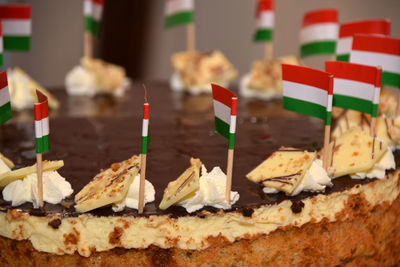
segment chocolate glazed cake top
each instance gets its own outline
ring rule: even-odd
[[[140,153],[143,94],[143,90],[139,84],[135,84],[124,97],[119,99],[102,96],[92,99],[84,97],[68,97],[63,89],[53,90],[54,94],[61,102],[61,109],[50,112],[50,152],[43,155],[46,160],[64,160],[65,166],[58,171],[72,184],[75,193],[60,205],[45,204],[44,209],[34,209],[30,203],[17,207],[34,215],[41,216],[51,213],[60,213],[66,217],[80,215],[73,209],[73,197],[102,169],[108,168],[111,163],[121,161]],[[168,214],[173,217],[188,215],[185,208],[174,206],[162,212],[158,207],[168,182],[176,179],[189,165],[190,157],[199,157],[209,171],[215,166],[220,166],[225,172],[227,155],[227,140],[214,133],[214,117],[211,95],[192,96],[179,93],[172,93],[167,83],[148,83],[147,87],[149,92],[151,140],[149,145],[146,178],[153,183],[156,190],[156,200],[146,205],[142,216],[161,214]],[[319,149],[323,140],[323,124],[320,120],[283,110],[281,101],[265,102],[244,99],[239,97],[237,127],[233,173],[233,183],[232,190],[240,192],[240,200],[231,208],[242,212],[247,216],[252,214],[252,208],[265,204],[275,204],[287,199],[292,200],[295,208],[301,205],[300,201],[317,193],[302,193],[294,197],[287,197],[283,193],[273,194],[264,194],[260,186],[247,180],[245,175],[281,146],[312,150]],[[33,111],[25,111],[14,115],[12,121],[2,126],[0,136],[0,151],[13,160],[18,168],[35,163],[35,149],[33,119]],[[358,184],[367,183],[371,180],[353,180],[348,177],[333,179],[334,186],[326,190],[325,194],[344,190]],[[138,216],[137,211],[127,208],[123,212],[114,213],[109,206],[88,212],[97,216]],[[0,198],[0,210],[12,209],[10,203]],[[190,215],[204,216],[204,210],[215,212],[219,210],[209,207],[205,208]]]

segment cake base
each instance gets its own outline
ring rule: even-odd
[[[5,266],[195,266],[200,264],[204,266],[333,266],[341,265],[354,266],[395,266],[400,264],[400,218],[400,195],[392,204],[386,203],[372,207],[361,194],[350,197],[346,207],[341,213],[336,214],[337,221],[331,222],[324,220],[319,223],[310,222],[300,227],[290,226],[273,232],[268,235],[250,236],[232,243],[217,237],[212,240],[213,245],[205,250],[161,249],[154,246],[144,249],[122,249],[118,248],[103,252],[95,252],[89,257],[83,257],[76,253],[72,255],[57,255],[36,251],[28,240],[18,241],[6,238],[0,236],[0,265]]]

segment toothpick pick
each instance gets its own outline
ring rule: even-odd
[[[143,213],[144,208],[144,204],[145,186],[145,181],[146,169],[146,165],[147,155],[145,154],[141,154],[141,164],[140,175],[139,194],[138,212],[139,214]]]
[[[195,51],[195,28],[194,23],[191,23],[186,26],[186,28],[187,50],[190,51]]]
[[[265,58],[265,62],[266,60],[267,62],[272,60],[273,58],[273,44],[272,42],[268,42],[266,43],[265,44],[264,50],[265,56],[264,54]]]
[[[85,31],[84,34],[84,57],[93,58],[93,37],[91,33],[87,31]]]
[[[44,204],[43,199],[43,177],[42,158],[42,154],[36,154],[37,162],[37,189],[39,201],[39,207],[42,208]]]

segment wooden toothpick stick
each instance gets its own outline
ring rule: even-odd
[[[87,31],[85,31],[84,34],[84,57],[93,58],[93,37],[91,33]]]
[[[191,23],[186,26],[187,50],[190,51],[195,51],[196,47],[195,49],[195,28],[194,23]]]
[[[142,144],[141,159],[140,178],[139,191],[138,212],[139,214],[143,213],[144,205],[145,188],[146,166],[147,154],[148,136],[149,114],[149,104],[147,100],[147,91],[145,86],[143,83],[144,90],[144,94],[145,102],[143,106],[143,111],[142,134]]]
[[[267,62],[272,60],[273,58],[273,42],[268,42],[266,43],[265,44],[265,48],[264,46],[265,52],[264,50],[265,54],[265,61],[267,61]]]
[[[42,158],[42,154],[38,154],[40,153],[36,154],[37,162],[37,188],[39,203],[38,203],[40,208],[42,208],[44,204],[43,199],[43,177]]]

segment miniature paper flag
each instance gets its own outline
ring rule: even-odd
[[[37,97],[39,103],[34,103],[35,121],[35,126],[36,148],[36,153],[41,154],[49,150],[49,129],[48,106],[48,100],[46,96],[38,90],[36,90]]]
[[[300,51],[301,57],[304,57],[317,54],[334,54],[337,37],[338,29],[338,11],[335,9],[324,9],[322,10],[317,10],[306,13],[304,16],[301,30],[300,31]]]
[[[378,68],[370,66],[338,61],[327,61],[325,64],[325,71],[334,75],[333,90],[333,106],[360,111],[361,112],[370,114],[374,117],[377,117],[380,92],[380,80],[381,72]]]
[[[2,26],[1,19],[0,21],[0,66],[3,66],[3,50],[4,52],[3,39]]]
[[[285,109],[299,113],[319,118],[325,120],[325,125],[330,125],[331,120],[332,100],[332,89],[331,78],[329,73],[306,67],[284,64],[282,64],[282,76],[283,98],[283,104]]]
[[[180,25],[192,23],[194,21],[193,17],[194,5],[194,0],[166,0],[165,11],[165,27],[168,28]]]
[[[8,50],[27,51],[30,49],[31,25],[31,5],[27,4],[15,4],[13,5],[0,5],[0,16],[2,24],[2,32],[3,36],[4,50]]]
[[[388,36],[390,35],[390,25],[391,27],[390,21],[386,20],[363,20],[365,21],[360,21],[345,23],[340,25],[339,32],[339,37],[336,48],[336,60],[341,61],[349,61],[350,53],[352,46],[353,39],[353,35],[358,34],[376,34]]]
[[[148,103],[144,103],[143,109],[143,113],[142,132],[142,154],[147,154],[147,149],[149,141],[149,105]]]
[[[256,15],[257,19],[257,23],[256,27],[257,29],[254,37],[254,41],[259,42],[266,42],[271,41],[273,40],[274,18],[274,0],[259,0],[257,6],[257,11]]]
[[[350,56],[350,62],[373,66],[381,66],[382,70],[382,84],[400,88],[400,39],[396,39],[388,37],[365,35],[355,35],[353,38],[352,50]]]
[[[89,32],[94,36],[98,36],[99,32],[103,9],[104,4],[104,0],[84,0],[84,12],[85,26],[85,30]]]
[[[215,119],[215,131],[223,136],[229,140],[229,149],[234,149],[234,140],[236,128],[236,118],[237,102],[237,98],[235,94],[227,89],[215,84],[211,84],[212,88],[213,99]]]
[[[0,124],[2,124],[12,118],[12,113],[10,101],[10,95],[8,87],[8,83],[6,71],[2,71],[0,74]]]

